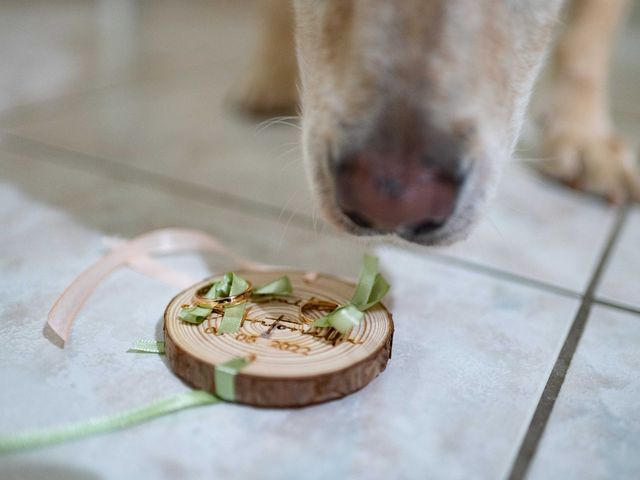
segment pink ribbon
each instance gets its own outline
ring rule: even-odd
[[[235,261],[241,268],[262,271],[269,269],[269,266],[251,261],[234,253],[224,246],[220,240],[201,231],[190,229],[168,228],[149,232],[128,241],[117,242],[111,251],[79,275],[65,290],[56,301],[50,311],[45,329],[51,331],[55,337],[49,339],[63,347],[68,339],[73,322],[80,309],[101,281],[115,269],[125,264],[140,272],[183,289],[196,282],[183,272],[177,272],[155,261],[150,255],[167,254],[193,250],[212,251]]]

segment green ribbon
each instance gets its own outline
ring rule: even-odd
[[[349,302],[337,308],[332,312],[316,320],[313,325],[317,327],[333,327],[342,334],[347,334],[354,328],[358,326],[364,317],[364,312],[378,303],[388,291],[390,287],[386,280],[378,271],[378,258],[370,255],[365,255],[363,261],[363,266],[361,270],[354,294]]]
[[[182,308],[178,316],[183,321],[194,324],[198,325],[202,323],[207,316],[211,314],[212,310],[211,308],[197,306],[187,307]]]
[[[238,372],[249,364],[253,362],[255,358],[247,357],[238,357],[216,366],[214,373],[214,379],[216,395],[223,399],[231,402],[235,401],[235,377]]]
[[[4,454],[19,450],[31,449],[78,439],[91,435],[127,428],[170,413],[197,406],[216,404],[222,400],[235,401],[235,376],[242,369],[254,361],[255,357],[238,357],[216,366],[214,372],[214,378],[216,395],[202,390],[194,390],[182,393],[151,403],[146,406],[103,417],[99,417],[73,424],[10,435],[0,435],[0,454]],[[142,344],[141,348],[130,350],[138,352],[151,352],[144,349],[149,343],[165,343],[146,340],[138,341],[135,345]]]
[[[221,279],[213,283],[209,290],[205,295],[206,298],[213,299],[225,297],[229,296],[236,276],[231,272],[227,272]],[[239,284],[240,285],[244,285],[244,289],[249,285],[239,276],[236,281],[236,291]]]
[[[148,353],[165,354],[165,341],[147,340],[138,340],[129,348],[128,352],[144,353]]]
[[[248,357],[237,357],[214,367],[214,382],[216,394],[219,398],[229,401],[235,401],[235,375],[242,369],[254,361],[255,357],[252,356]],[[155,353],[164,354],[164,342],[158,342],[150,340],[138,340],[133,347],[129,349],[130,352],[149,353]],[[160,348],[155,348],[154,344],[162,344]]]
[[[228,272],[219,280],[213,283],[209,290],[205,295],[206,298],[213,299],[228,297],[237,295],[245,291],[248,287],[248,282],[244,279],[232,272]],[[219,333],[234,333],[239,331],[243,319],[246,306],[246,302],[242,302],[225,308],[223,317],[220,324]],[[287,295],[292,293],[292,287],[289,279],[286,275],[267,284],[254,288],[252,295]],[[179,314],[179,318],[183,321],[197,325],[203,322],[205,318],[211,314],[212,308],[196,306],[182,308]]]
[[[225,307],[223,316],[218,331],[220,334],[225,333],[233,333],[239,331],[243,319],[246,306],[246,302],[242,302],[235,305]],[[233,296],[238,295],[245,291],[249,286],[248,282],[240,276],[230,273],[232,280],[227,295],[222,296]],[[219,298],[217,297],[208,297],[211,298]]]
[[[68,425],[39,430],[13,435],[0,435],[0,454],[7,453],[18,450],[36,448],[77,439],[91,435],[127,428],[170,413],[197,406],[219,403],[220,399],[216,396],[201,390],[192,390],[150,403],[146,406],[131,410]]]
[[[288,295],[292,293],[293,289],[290,280],[288,276],[283,276],[271,282],[256,288],[252,291],[254,295]]]

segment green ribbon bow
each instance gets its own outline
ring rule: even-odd
[[[363,266],[360,273],[356,289],[351,299],[347,304],[340,306],[330,313],[320,318],[312,324],[316,327],[333,327],[342,334],[347,334],[354,328],[359,325],[364,317],[364,312],[379,302],[389,290],[390,286],[384,278],[378,271],[378,258],[370,255],[365,255],[363,261]]]
[[[238,295],[245,291],[249,285],[245,279],[232,272],[228,272],[219,280],[213,283],[209,290],[204,296],[209,299],[214,299]],[[218,330],[221,333],[234,333],[239,331],[244,315],[246,306],[246,302],[242,302],[237,304],[225,307],[222,321]],[[286,275],[269,283],[253,289],[252,295],[287,295],[292,293],[292,287],[289,279]],[[179,314],[179,318],[184,321],[189,323],[198,324],[202,323],[206,317],[212,313],[213,308],[197,306],[186,307],[181,310]]]

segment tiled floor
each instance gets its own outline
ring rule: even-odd
[[[71,280],[102,253],[104,236],[131,236],[160,226],[189,226],[215,233],[244,255],[266,262],[352,275],[357,271],[363,245],[337,235],[316,217],[304,179],[295,127],[276,125],[261,127],[226,107],[224,96],[242,70],[255,33],[246,3],[228,0],[194,2],[62,1],[0,3],[0,117],[0,311],[4,319],[0,324],[0,434],[39,426],[54,425],[125,409],[187,388],[170,373],[161,357],[124,354],[132,339],[152,337],[174,289],[130,271],[117,271],[96,293],[79,317],[69,346],[62,351],[43,338],[41,331],[50,304]],[[386,372],[367,388],[343,400],[307,409],[274,411],[227,405],[185,411],[129,430],[35,451],[0,457],[0,478],[92,479],[97,478],[531,478],[639,478],[640,419],[640,209],[636,206],[617,209],[548,183],[516,161],[507,174],[499,196],[483,224],[467,242],[436,252],[385,247],[377,250],[393,289],[389,302],[396,322],[393,357]],[[640,22],[634,21],[621,39],[612,83],[616,113],[623,131],[637,145],[640,132]],[[183,255],[166,260],[174,266],[201,276],[225,267],[218,257]]]
[[[640,470],[640,385],[638,381],[640,333],[640,325],[637,314],[629,313],[598,306],[593,309],[578,350],[575,355],[551,417],[550,422],[532,467],[530,477],[534,479],[565,478],[637,478]]]

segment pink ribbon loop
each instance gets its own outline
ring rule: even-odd
[[[55,335],[55,340],[63,346],[68,339],[74,319],[91,294],[105,277],[115,269],[126,264],[143,273],[157,278],[168,283],[182,287],[188,286],[190,279],[182,272],[175,272],[153,260],[150,255],[166,254],[194,250],[215,252],[236,262],[241,268],[262,271],[269,269],[269,266],[251,261],[230,251],[220,240],[199,230],[172,228],[150,231],[131,240],[119,243],[107,254],[83,272],[70,284],[56,301],[49,312],[47,326]]]

